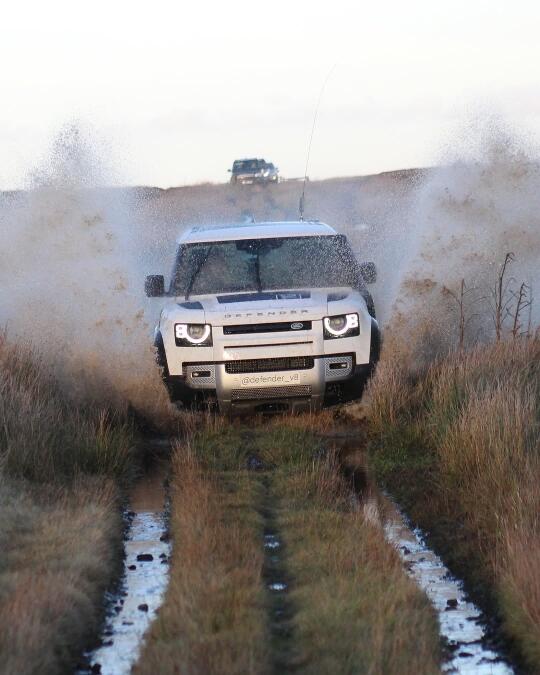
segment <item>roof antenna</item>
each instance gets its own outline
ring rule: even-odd
[[[299,203],[299,211],[300,221],[304,221],[305,201],[305,193],[311,148],[315,128],[319,109],[325,88],[332,73],[336,66],[336,64],[334,64],[329,71],[325,79],[321,88],[315,110],[311,132],[309,140],[307,153],[302,192]]]

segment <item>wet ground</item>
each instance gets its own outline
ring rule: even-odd
[[[283,673],[290,672],[292,662],[294,658],[293,632],[292,621],[294,610],[289,599],[289,580],[286,569],[283,541],[275,520],[269,489],[269,480],[262,480],[266,494],[264,507],[260,511],[264,525],[263,541],[264,549],[263,579],[267,592],[267,599],[272,649],[271,673]]]
[[[443,666],[443,672],[486,675],[508,675],[515,672],[490,644],[487,625],[479,608],[469,600],[460,581],[453,577],[442,561],[427,545],[422,532],[412,528],[391,498],[379,489],[369,472],[366,456],[350,433],[328,437],[328,443],[339,451],[346,475],[350,478],[358,506],[372,523],[381,528],[387,540],[395,546],[408,573],[426,594],[438,615],[441,636],[447,646],[449,656]],[[169,577],[168,568],[170,549],[167,532],[165,483],[169,463],[163,459],[164,441],[156,443],[156,450],[145,474],[136,484],[130,496],[129,511],[125,512],[129,523],[125,541],[124,573],[118,590],[108,598],[107,619],[101,634],[99,647],[84,656],[90,668],[80,672],[102,673],[106,675],[128,675],[138,659],[144,642],[144,636],[162,604]],[[262,514],[265,524],[264,542],[265,556],[263,575],[269,596],[270,626],[276,653],[281,655],[273,664],[273,672],[285,672],[294,660],[291,630],[292,611],[288,598],[288,582],[283,565],[283,545],[268,504]]]
[[[411,528],[391,500],[384,498],[384,529],[387,539],[395,545],[410,575],[425,592],[438,614],[441,635],[445,640],[452,655],[443,667],[444,672],[504,675],[513,673],[512,668],[501,659],[497,652],[491,649],[487,637],[487,627],[477,606],[469,601],[460,581],[452,576],[439,557],[426,545],[423,534],[420,530]],[[365,502],[364,508],[369,509],[371,505]]]
[[[126,514],[129,523],[124,544],[125,559],[123,575],[119,590],[109,598],[107,617],[100,639],[100,646],[85,656],[91,672],[106,675],[124,675],[130,673],[140,654],[145,633],[155,617],[164,597],[169,575],[170,544],[168,540],[165,509],[166,505],[165,481],[168,469],[167,461],[154,458],[147,472],[136,484],[130,496],[129,510]]]
[[[346,474],[350,477],[359,505],[368,520],[382,529],[387,540],[396,547],[408,573],[426,594],[438,615],[441,636],[447,646],[450,655],[442,667],[443,672],[482,675],[509,675],[515,671],[490,644],[488,627],[479,608],[467,598],[461,581],[453,576],[443,562],[427,545],[423,534],[419,529],[411,527],[397,506],[388,495],[381,491],[370,474],[366,455],[353,438],[346,435],[334,438],[330,441],[340,452]]]

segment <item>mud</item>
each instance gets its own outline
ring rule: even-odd
[[[89,672],[107,675],[122,675],[130,673],[140,654],[146,632],[162,604],[169,577],[169,561],[171,550],[167,531],[165,483],[169,465],[164,459],[154,459],[149,469],[136,484],[130,496],[129,509],[126,513],[128,524],[124,546],[125,555],[123,576],[118,592],[109,598],[107,618],[100,637],[100,646],[86,655],[86,661],[89,665]]]
[[[345,435],[329,441],[340,451],[345,473],[350,479],[359,506],[368,520],[383,531],[386,538],[397,550],[409,575],[426,594],[437,614],[440,632],[447,656],[442,666],[443,672],[482,675],[510,675],[514,671],[494,645],[488,623],[481,611],[467,596],[462,581],[453,576],[441,559],[429,547],[421,530],[412,527],[391,497],[379,489],[370,472],[366,454],[354,439]]]

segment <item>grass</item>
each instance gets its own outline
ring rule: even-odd
[[[324,448],[313,432],[294,426],[278,424],[270,437],[266,434],[263,455],[276,466],[272,479],[272,491],[278,506],[276,522],[284,540],[286,555],[285,564],[292,579],[291,601],[296,610],[293,620],[293,630],[298,651],[295,673],[371,673],[439,673],[440,648],[437,621],[428,600],[405,574],[396,551],[385,540],[382,530],[367,521],[351,495],[350,486],[342,476],[336,451]]]
[[[355,506],[334,454],[325,452],[318,438],[305,428],[311,424],[309,416],[256,424],[250,428],[219,423],[196,433],[189,444],[176,448],[171,525],[174,543],[171,579],[165,602],[150,634],[136,673],[262,673],[273,672],[326,673],[437,673],[440,653],[436,618],[426,598],[406,575],[393,548],[384,539],[382,531],[364,520],[362,511]],[[271,616],[276,604],[265,587],[266,571],[263,550],[263,532],[276,528],[285,546],[280,571],[291,583],[285,624],[276,626]],[[326,418],[319,423],[326,431],[330,422]]]
[[[433,542],[446,556],[452,566],[468,580],[469,587],[485,605],[497,611],[507,636],[528,668],[535,672],[540,671],[540,497],[538,489],[540,475],[540,341],[531,339],[505,342],[475,348],[463,354],[451,354],[415,373],[405,370],[406,356],[395,352],[386,356],[370,388],[371,401],[369,411],[373,457],[378,474],[408,509],[409,515],[431,534]]]
[[[142,656],[134,672],[142,675],[148,673],[187,673],[255,674],[268,672],[268,647],[264,590],[261,577],[263,561],[262,534],[262,520],[257,508],[260,501],[260,484],[249,475],[241,456],[242,439],[235,430],[220,427],[197,433],[188,444],[177,448],[173,460],[171,531],[174,542],[171,576],[165,602],[148,636]]]
[[[0,488],[0,626],[1,673],[10,674],[42,673],[51,674],[72,672],[84,646],[97,634],[101,619],[103,594],[113,574],[119,572],[122,528],[115,487],[110,481],[97,483],[95,479],[88,484],[75,484],[71,490],[44,488],[35,490],[17,483],[7,484],[3,481]]]
[[[133,463],[134,434],[130,424],[118,413],[75,406],[36,352],[29,347],[9,345],[5,338],[0,338],[0,625],[0,673],[41,674],[72,672],[85,646],[95,637],[103,612],[103,594],[120,570],[122,539],[119,484],[128,481]]]
[[[82,473],[104,475],[125,479],[133,465],[133,429],[121,412],[93,407],[87,408],[73,403],[35,350],[28,346],[13,346],[0,336],[0,466],[7,475],[37,482],[56,482],[69,480]]]

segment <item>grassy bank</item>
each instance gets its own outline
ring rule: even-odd
[[[367,523],[354,502],[332,451],[327,452],[313,433],[299,420],[280,420],[250,428],[226,425],[196,433],[188,447],[179,447],[176,454],[172,517],[174,552],[170,584],[165,603],[153,628],[136,672],[237,673],[293,672],[306,673],[438,673],[439,641],[436,620],[427,600],[405,574],[394,549],[385,542],[382,531]],[[276,629],[272,593],[266,590],[263,535],[271,525],[284,544],[279,565],[290,585],[287,595],[288,612],[285,623]]]
[[[406,370],[407,358],[395,352],[386,355],[372,384],[369,411],[373,460],[378,475],[405,506],[412,518],[431,534],[433,542],[484,603],[497,610],[506,632],[530,669],[540,673],[540,495],[538,488],[540,472],[540,340],[518,340],[476,348],[464,354],[453,354],[418,372]]]
[[[0,338],[0,625],[0,673],[71,673],[84,647],[96,634],[102,615],[103,592],[120,569],[122,533],[118,482],[128,480],[132,459],[133,431],[120,414],[74,407],[38,355],[29,348],[11,346]]]

